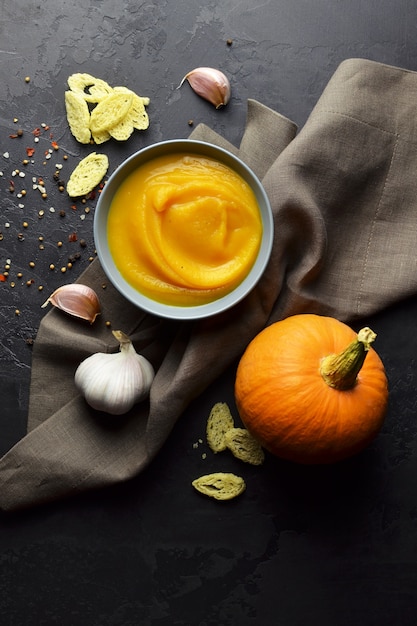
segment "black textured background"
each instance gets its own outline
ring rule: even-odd
[[[232,401],[233,370],[187,409],[160,455],[144,473],[128,484],[17,514],[0,515],[0,624],[7,626],[235,626],[415,626],[417,622],[417,555],[416,348],[417,300],[412,300],[367,321],[378,334],[377,350],[385,362],[391,389],[389,412],[383,430],[373,445],[355,458],[329,468],[302,468],[268,457],[263,468],[245,466],[226,455],[212,456],[203,442],[205,422],[213,402]],[[150,97],[150,128],[121,145],[111,141],[100,148],[110,157],[110,172],[129,154],[155,141],[189,136],[190,122],[204,122],[238,145],[245,124],[247,98],[256,98],[302,126],[339,62],[350,57],[362,57],[417,70],[417,3],[408,1],[266,0],[258,4],[244,0],[201,1],[73,0],[0,0],[0,274],[11,260],[8,280],[0,285],[0,453],[4,453],[25,434],[31,361],[31,344],[44,311],[40,306],[55,288],[78,277],[94,254],[92,227],[95,201],[74,205],[52,179],[58,162],[63,180],[90,147],[77,144],[67,129],[63,98],[67,77],[74,72],[87,72]],[[221,68],[232,80],[232,102],[220,112],[193,94],[188,85],[176,89],[185,72],[202,65]],[[197,496],[189,482],[202,473],[229,469],[246,477],[247,492],[231,503],[219,503]],[[43,178],[47,192],[46,200],[32,186],[32,177]],[[33,163],[22,167],[27,147],[34,147]],[[79,256],[64,275],[60,270],[74,255]],[[41,128],[39,143],[34,141],[33,129]],[[20,127],[23,137],[10,138]],[[60,148],[48,154],[54,140]]]

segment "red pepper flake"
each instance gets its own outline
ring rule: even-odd
[[[0,274],[0,282],[6,282],[7,279],[5,275],[4,274]]]
[[[17,138],[20,136],[17,134],[11,134],[10,133],[9,138]]]
[[[32,133],[35,137],[39,137],[41,132],[41,129],[38,127],[36,128],[32,131]]]
[[[69,233],[68,239],[70,242],[74,242],[77,241],[78,238],[76,233],[74,232],[70,234]]]
[[[77,208],[75,204],[72,204],[70,208],[75,211],[77,210]]]
[[[54,150],[58,150],[59,148],[59,146],[57,142],[52,140],[51,145]]]
[[[28,157],[32,157],[34,155],[35,151],[35,149],[31,147],[27,147],[26,150],[27,155]]]

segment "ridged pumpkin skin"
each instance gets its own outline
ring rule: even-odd
[[[388,402],[388,384],[383,363],[373,348],[369,349],[355,383],[351,389],[341,390],[330,387],[324,380],[319,370],[323,357],[340,353],[358,336],[351,328],[334,318],[307,314],[302,314],[286,318],[267,327],[254,338],[245,351],[238,366],[235,383],[235,399],[240,416],[245,426],[265,448],[278,457],[303,464],[319,464],[332,463],[354,455],[367,446],[376,435],[383,424]]]

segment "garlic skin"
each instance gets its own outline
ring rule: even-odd
[[[94,290],[86,285],[78,283],[69,284],[63,285],[53,292],[41,307],[44,308],[50,303],[57,308],[72,316],[83,319],[92,324],[101,311],[99,299]]]
[[[216,69],[208,67],[198,67],[186,74],[177,89],[179,89],[186,79],[192,88],[198,95],[212,103],[218,109],[225,105],[229,102],[231,95],[231,88],[229,80],[224,73]]]
[[[134,405],[143,400],[149,395],[150,388],[155,375],[153,366],[146,358],[136,352],[132,343],[127,335],[121,331],[112,331],[121,346],[118,353],[95,353],[82,361],[75,372],[74,381],[77,388],[84,397],[87,403],[94,409],[114,415],[121,415],[129,411]]]

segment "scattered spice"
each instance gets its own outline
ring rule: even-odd
[[[29,213],[34,210],[30,205],[31,195],[38,192],[45,201],[48,197],[47,190],[51,180],[55,182],[55,194],[66,190],[66,176],[62,170],[69,157],[62,153],[62,163],[55,163],[49,171],[45,169],[45,176],[36,175],[31,177],[31,182],[23,189],[15,180],[27,177],[31,165],[46,166],[53,153],[60,150],[59,142],[55,140],[48,124],[43,122],[31,130],[24,130],[18,123],[18,117],[13,117],[13,123],[17,125],[10,132],[10,139],[19,138],[25,136],[29,141],[19,145],[19,151],[24,152],[18,159],[19,166],[12,169],[11,164],[12,155],[10,151],[5,151],[2,155],[4,160],[9,160],[9,169],[8,179],[6,171],[0,171],[0,178],[4,176],[6,184],[5,189],[16,197],[15,208],[24,210],[28,217],[21,219],[20,232],[15,231],[14,237],[23,242],[27,231],[32,229],[33,225],[29,218]],[[23,272],[9,272],[10,265],[9,260],[0,271],[0,283],[7,283],[10,288],[29,287],[40,281],[29,276],[23,276]],[[59,271],[63,274],[72,269],[74,263],[84,256],[81,251],[69,256],[66,260],[62,258],[54,263],[47,262],[46,267],[53,271]],[[93,210],[86,204],[94,199],[99,190],[95,190],[87,197],[77,199],[71,206],[72,211],[79,212],[81,205],[83,214],[79,216],[82,221]],[[45,205],[43,209],[34,208],[35,213],[41,218],[57,212],[60,218],[69,216],[69,206],[56,209],[52,206]],[[68,242],[78,242],[81,248],[87,248],[87,243],[85,239],[79,240],[79,236],[75,229],[62,236],[68,236]],[[39,142],[41,137],[46,131],[48,136],[49,147],[46,151],[37,149],[35,144]],[[38,249],[47,251],[48,247],[44,241],[44,236],[38,236]],[[28,269],[26,274],[37,265],[37,260],[26,260]],[[6,221],[3,225],[3,232],[0,232],[0,241],[5,239],[5,229],[13,225]],[[36,284],[36,288],[40,293],[45,287],[41,284]],[[56,243],[58,247],[64,249],[65,240]],[[20,315],[21,311],[16,309],[15,314]],[[92,262],[93,257],[89,257],[87,261]],[[53,239],[49,243],[49,247],[53,243]],[[33,145],[29,145],[32,138]]]

